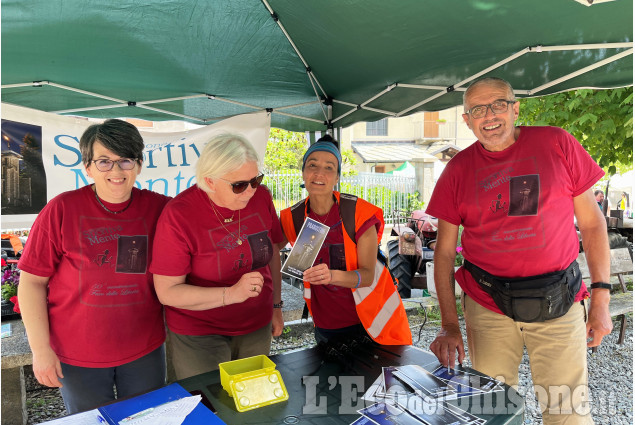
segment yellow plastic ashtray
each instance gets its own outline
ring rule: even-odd
[[[238,411],[242,412],[283,401],[288,400],[289,396],[279,371],[275,369],[276,365],[265,354],[242,359],[220,363],[219,366],[222,388],[233,398]]]

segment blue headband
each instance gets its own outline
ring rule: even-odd
[[[308,158],[313,152],[318,151],[324,151],[333,154],[336,158],[338,162],[338,176],[341,171],[341,163],[342,161],[341,154],[335,144],[331,142],[324,141],[322,142],[317,142],[310,146],[304,155],[303,160],[302,171],[304,170],[306,162]]]

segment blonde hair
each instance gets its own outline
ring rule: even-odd
[[[205,178],[219,177],[239,168],[247,162],[252,161],[259,161],[258,155],[251,143],[242,136],[235,134],[222,134],[212,138],[204,147],[198,160],[196,166],[196,176],[197,186],[202,190],[209,193],[211,190],[205,182]]]

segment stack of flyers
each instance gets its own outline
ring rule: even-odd
[[[299,233],[295,243],[286,260],[282,267],[281,272],[289,276],[302,280],[304,271],[313,266],[315,260],[330,229],[330,227],[310,218],[306,218]]]
[[[496,379],[467,371],[462,366],[452,369],[440,365],[431,372],[417,365],[384,367],[381,374],[362,398],[375,404],[358,412],[364,415],[353,424],[424,424],[435,425],[452,424],[457,425],[462,424],[479,425],[485,423],[484,420],[468,413],[461,409],[446,402],[448,400],[504,390],[502,383]]]
[[[442,380],[455,390],[456,397],[460,397],[469,396],[504,390],[503,384],[499,381],[491,377],[470,373],[460,366],[455,369],[448,368],[443,366],[439,366],[431,373],[436,377]]]
[[[408,409],[394,402],[386,401],[388,402],[379,402],[358,411],[362,416],[351,424],[358,425],[374,424],[383,425],[484,425],[486,420],[466,412],[454,406],[444,403],[432,405],[423,405],[416,409],[410,408]]]

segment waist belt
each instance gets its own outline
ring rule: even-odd
[[[485,292],[489,294],[502,312],[513,320],[523,322],[541,322],[563,316],[570,309],[581,286],[582,279],[578,264],[575,260],[564,270],[534,276],[514,278],[499,277],[491,274],[466,260],[463,265]]]

